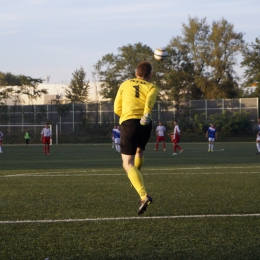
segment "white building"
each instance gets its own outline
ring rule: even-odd
[[[39,84],[39,89],[47,89],[48,93],[48,94],[44,95],[44,94],[39,98],[35,100],[33,100],[33,104],[36,105],[50,104],[51,100],[59,98],[60,100],[64,100],[65,96],[65,90],[68,86],[65,84]],[[99,101],[104,100],[100,97],[99,93],[100,89],[100,84],[91,82],[88,84],[90,85],[89,92],[89,101]],[[31,105],[31,102],[26,95],[21,95],[22,103],[24,105]],[[15,102],[11,99],[6,100],[6,105],[13,105],[14,103]]]

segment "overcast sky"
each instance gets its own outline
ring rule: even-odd
[[[51,83],[60,84],[69,84],[74,71],[82,66],[87,73],[87,78],[91,80],[91,67],[105,55],[109,53],[117,54],[118,47],[139,42],[147,45],[153,49],[167,45],[173,37],[181,35],[182,23],[187,23],[189,16],[201,19],[205,17],[210,25],[213,21],[218,21],[224,18],[234,25],[234,31],[244,33],[244,40],[249,43],[254,42],[256,38],[260,36],[260,0],[178,0],[130,0],[15,0],[0,0],[0,72],[10,72],[16,75],[22,74],[36,78],[46,79],[49,74]]]

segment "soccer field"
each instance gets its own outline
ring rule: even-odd
[[[139,198],[122,168],[120,155],[109,144],[69,145],[52,145],[50,156],[44,156],[42,146],[38,145],[25,146],[3,146],[3,152],[0,156],[0,259],[51,259],[81,259],[165,259],[260,259],[260,155],[256,155],[255,143],[224,143],[216,142],[213,154],[208,152],[207,143],[181,143],[185,153],[172,157],[173,150],[171,144],[167,144],[167,151],[163,153],[161,143],[157,152],[153,151],[155,144],[151,143],[147,147],[145,155],[145,164],[142,171],[146,187],[154,201],[143,215],[138,216]]]

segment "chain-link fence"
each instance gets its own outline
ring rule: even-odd
[[[78,137],[83,136],[93,136],[97,135],[100,141],[109,139],[111,126],[118,124],[119,118],[113,111],[113,102],[97,102],[99,103],[69,104],[59,104],[33,105],[26,105],[0,106],[0,131],[9,136],[21,135],[28,128],[27,125],[43,125],[47,122],[52,125],[53,129],[57,128],[59,135],[72,135],[75,142]],[[238,115],[243,115],[243,120],[247,119],[255,125],[259,116],[259,98],[242,98],[238,99],[195,100],[185,101],[178,104],[175,102],[156,102],[152,111],[153,123],[155,127],[160,121],[170,129],[174,120],[178,120],[185,132],[202,133],[212,118],[217,118],[220,127],[227,132],[222,125],[227,124],[227,121],[237,121]],[[232,134],[242,136],[246,129],[249,129],[248,122],[238,123],[239,131]],[[38,138],[39,132],[35,133],[34,127],[30,126],[30,130],[31,134]],[[225,114],[225,118],[218,119],[215,115],[222,115]],[[12,127],[15,125],[21,125],[18,127]]]
[[[33,124],[44,125],[46,121],[53,125],[58,125],[59,132],[64,133],[68,133],[81,131],[89,124],[117,124],[119,119],[117,115],[114,114],[112,102],[100,102],[96,103],[74,104],[61,104],[31,105],[20,105],[6,106],[2,105],[0,108],[0,125],[31,125]],[[156,125],[160,120],[165,123],[182,118],[192,119],[195,115],[199,115],[207,122],[211,115],[223,113],[225,111],[232,116],[233,113],[243,111],[248,113],[248,117],[253,121],[256,121],[259,116],[259,102],[258,98],[241,98],[239,99],[227,99],[205,100],[193,100],[181,102],[176,109],[176,102],[156,102],[152,112],[153,120]]]

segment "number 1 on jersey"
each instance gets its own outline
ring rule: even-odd
[[[139,87],[140,88],[137,84],[136,86],[132,86],[135,88],[135,97],[138,98],[140,97]]]

